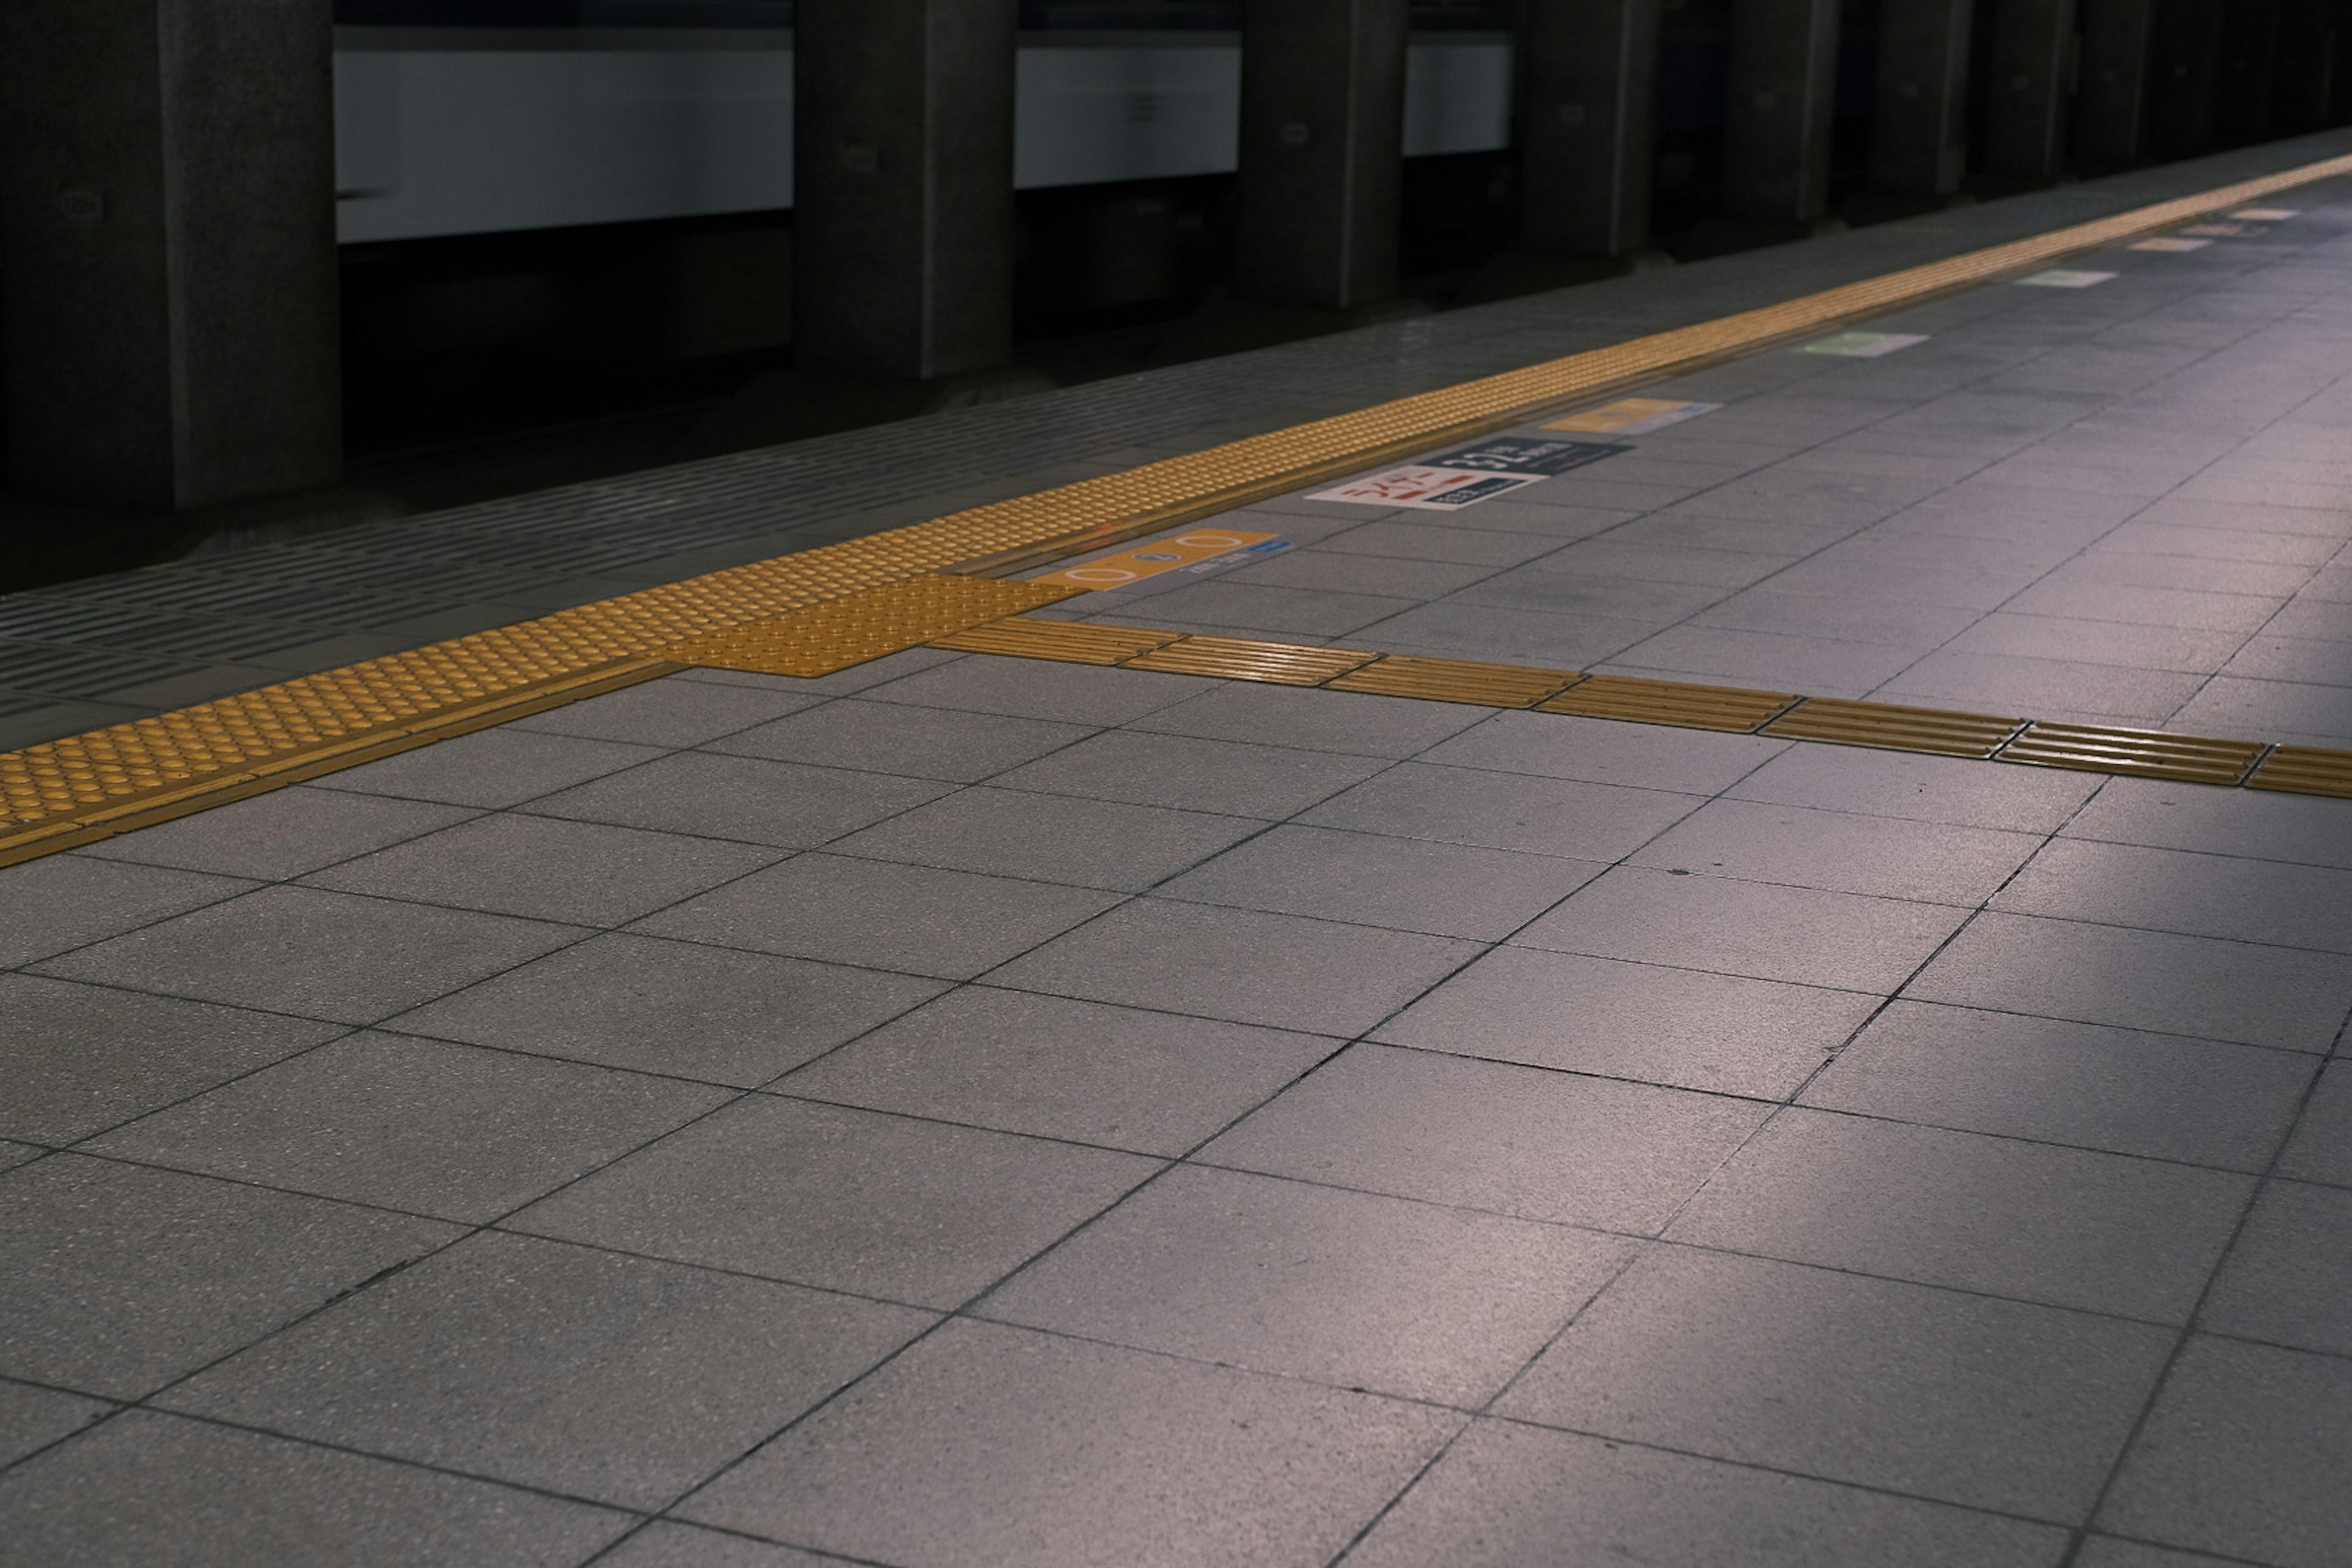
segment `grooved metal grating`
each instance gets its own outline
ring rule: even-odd
[[[1841,700],[1808,698],[1766,726],[1760,732],[1777,737],[1971,758],[1988,758],[2018,733],[2026,721],[2021,719]]]
[[[2151,731],[2035,721],[1997,753],[1998,761],[2227,786],[2242,782],[2267,748],[2262,742],[2180,735]]]
[[[953,650],[1102,666],[1114,666],[1179,640],[1185,634],[1087,623],[1031,619],[1017,616],[932,639],[930,646]]]
[[[929,574],[866,590],[784,616],[755,622],[680,643],[663,650],[664,657],[707,667],[798,677],[816,677],[862,664],[1016,612],[1060,601],[1085,591],[1072,586]]]
[[[2281,745],[2273,749],[2245,784],[2250,788],[2352,799],[2352,752],[2298,746]]]
[[[1754,732],[1799,700],[1795,695],[1634,678],[1591,676],[1537,706],[1538,711],[1739,732]]]
[[[1513,709],[1530,708],[1582,678],[1576,672],[1391,654],[1325,682],[1332,689]]]
[[[1380,658],[1372,652],[1192,635],[1127,660],[1121,668],[1300,686],[1318,686]]]
[[[414,745],[431,738],[436,715],[458,725],[486,707],[520,702],[670,646],[963,563],[982,572],[1012,559],[1070,554],[1507,426],[1550,407],[2040,266],[2050,260],[2352,171],[2345,155],[1710,321],[1471,381],[820,548],[713,573],[0,757],[0,858],[20,858],[99,809],[117,817],[125,796],[183,795],[206,779],[242,780],[263,760],[282,770],[296,752],[324,758],[370,733]],[[399,569],[385,559],[289,549],[274,562],[307,584],[350,580],[378,589],[411,580],[446,589],[451,574],[431,562]],[[485,600],[538,588],[532,576],[488,569],[460,574]],[[626,482],[604,487],[612,505],[660,508],[667,499],[636,494]],[[1651,721],[1665,722],[1675,700],[1663,696]],[[1643,717],[1635,701],[1609,717]]]

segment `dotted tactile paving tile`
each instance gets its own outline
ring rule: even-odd
[[[319,763],[367,741],[418,745],[434,737],[436,718],[457,727],[680,643],[929,573],[1007,569],[1007,563],[1075,553],[1507,426],[1557,405],[2042,266],[2051,260],[2352,171],[2344,155],[1752,310],[1409,396],[805,552],[737,566],[167,714],[0,755],[0,860],[44,852],[174,799],[194,810],[208,780],[226,789],[249,786],[258,763],[285,773],[301,758]],[[604,487],[611,507],[659,511],[676,500],[622,483]],[[484,598],[530,584],[527,574],[478,573]],[[393,585],[370,567],[332,568],[380,586]],[[743,463],[743,483],[753,484],[757,465]]]
[[[866,590],[790,615],[712,633],[664,649],[664,656],[682,662],[737,670],[809,678],[825,675],[1024,610],[1076,596],[1086,590],[1060,584],[929,574]]]

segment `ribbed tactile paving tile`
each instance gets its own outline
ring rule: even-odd
[[[1971,758],[1989,758],[2026,723],[2022,719],[1841,700],[1808,698],[1763,728],[1762,733],[1777,737]]]
[[[1754,732],[1800,700],[1797,695],[1623,677],[1592,676],[1537,706],[1538,711],[1740,732]]]
[[[665,658],[711,668],[807,678],[833,673],[1008,616],[1074,596],[1084,590],[1071,586],[927,574],[872,588],[780,616],[747,624],[682,642],[662,650]]]
[[[1325,682],[1326,689],[1511,709],[1528,709],[1582,678],[1578,672],[1391,654]]]
[[[1379,658],[1372,652],[1204,636],[1191,636],[1126,661],[1121,668],[1306,687],[1318,686]]]
[[[1996,754],[1999,761],[2225,786],[2238,784],[2267,749],[2262,742],[2183,735],[2134,729],[2035,721]]]
[[[2250,788],[2352,799],[2352,752],[2333,749],[2282,745],[2273,749],[2245,784]]]
[[[932,639],[929,646],[961,651],[1112,667],[1181,639],[1183,633],[1087,623],[1041,620],[1014,616]]]

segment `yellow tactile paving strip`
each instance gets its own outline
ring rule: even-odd
[[[1015,617],[936,640],[933,647],[1134,668],[1171,671],[1570,715],[2223,785],[2352,797],[2352,752],[2111,727],[2086,726],[1655,679],[1190,635],[1176,632]]]
[[[540,707],[564,693],[657,674],[666,648],[929,574],[992,576],[1125,540],[1516,423],[1567,405],[1985,282],[2352,170],[2347,155],[1710,321],[1517,370],[841,543],[698,577],[184,710],[0,755],[0,865],[51,851]]]

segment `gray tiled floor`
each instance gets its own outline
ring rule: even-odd
[[[0,873],[0,1564],[300,1563],[700,1568],[1587,1563],[2126,1568],[2339,1563],[2351,1443],[2352,807],[2319,799],[928,650],[813,681],[697,670]],[[1889,320],[1931,340],[1878,363],[1771,353],[1679,378],[1658,394],[1727,404],[1604,463],[1454,517],[1276,499],[1249,515],[1299,547],[1243,574],[1076,611],[1525,662],[1664,669],[1731,684],[1937,696],[1979,711],[2098,713],[2352,741],[2351,477],[2352,206],[2328,188],[2270,236],[2182,257],[2117,254],[2116,282],[2077,294],[1993,285]],[[1412,329],[1445,374],[1454,317]],[[561,595],[515,571],[483,593]]]

